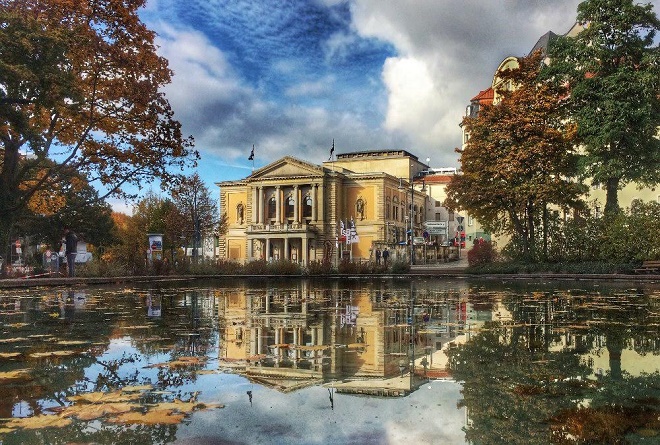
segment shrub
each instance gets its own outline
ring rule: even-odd
[[[391,272],[395,274],[404,273],[408,273],[410,270],[410,265],[407,261],[403,260],[394,260],[396,261],[392,261],[390,268]]]
[[[337,272],[335,271],[332,265],[332,262],[328,260],[321,261],[311,261],[308,265],[305,272],[309,275],[329,275]]]
[[[486,241],[484,242],[479,242],[474,245],[472,249],[469,250],[467,254],[468,262],[469,266],[477,266],[491,263],[495,262],[497,258],[497,254],[492,242],[490,241]]]

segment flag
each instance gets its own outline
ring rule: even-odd
[[[347,240],[345,226],[343,220],[340,220],[340,226],[339,237],[339,241],[343,242]]]
[[[333,155],[335,147],[334,146],[334,140],[333,138],[332,146],[330,150],[330,155],[329,160],[332,160]]]
[[[253,145],[250,155],[248,158],[248,160],[254,160],[254,152],[255,148],[254,145]]]
[[[351,217],[350,230],[349,228],[350,235],[346,238],[350,238],[350,243],[358,243],[359,241],[359,237],[357,233],[353,219]]]

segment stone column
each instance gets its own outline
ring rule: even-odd
[[[298,185],[294,185],[293,195],[294,201],[294,223],[300,223],[300,204],[299,193],[299,189]]]
[[[324,191],[325,187],[322,183],[318,185],[318,193],[316,197],[316,199],[318,207],[317,220],[319,219],[324,222],[325,218],[324,206],[325,200]]]
[[[317,205],[317,200],[318,184],[312,184],[311,190],[310,191],[310,195],[312,203],[312,222],[316,222],[318,218]]]
[[[281,224],[282,220],[281,219],[281,190],[279,185],[275,187],[276,199],[276,222],[277,224]]]
[[[264,220],[264,187],[258,187],[258,206],[257,204],[258,209],[257,211],[258,219],[257,223],[259,224],[263,224]]]
[[[308,240],[304,235],[301,239],[301,241],[302,247],[301,245],[302,253],[302,258],[303,266],[307,265],[309,260],[308,257]]]
[[[270,258],[270,238],[266,238],[266,242],[265,249],[264,258],[267,262]]]
[[[286,237],[284,239],[284,251],[282,257],[282,259],[286,260],[290,260],[289,243],[289,239],[290,238]]]
[[[248,237],[247,244],[247,260],[250,261],[253,259],[253,248],[254,240],[249,238]]]
[[[258,193],[258,187],[254,187],[252,190],[252,223],[257,225],[258,221],[259,208]]]

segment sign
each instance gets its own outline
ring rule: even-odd
[[[416,245],[423,245],[424,243],[424,237],[413,237],[413,243]]]
[[[459,225],[457,228],[458,231],[462,231],[464,230],[464,226],[463,225]]]
[[[458,223],[462,225],[464,220],[464,217],[463,216],[459,216],[456,218]]]
[[[447,221],[426,221],[425,225],[429,235],[447,235]]]

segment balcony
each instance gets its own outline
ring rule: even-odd
[[[258,234],[262,233],[266,234],[281,233],[299,233],[316,232],[316,227],[308,222],[304,222],[300,223],[269,224],[249,224],[246,230],[248,234]]]

